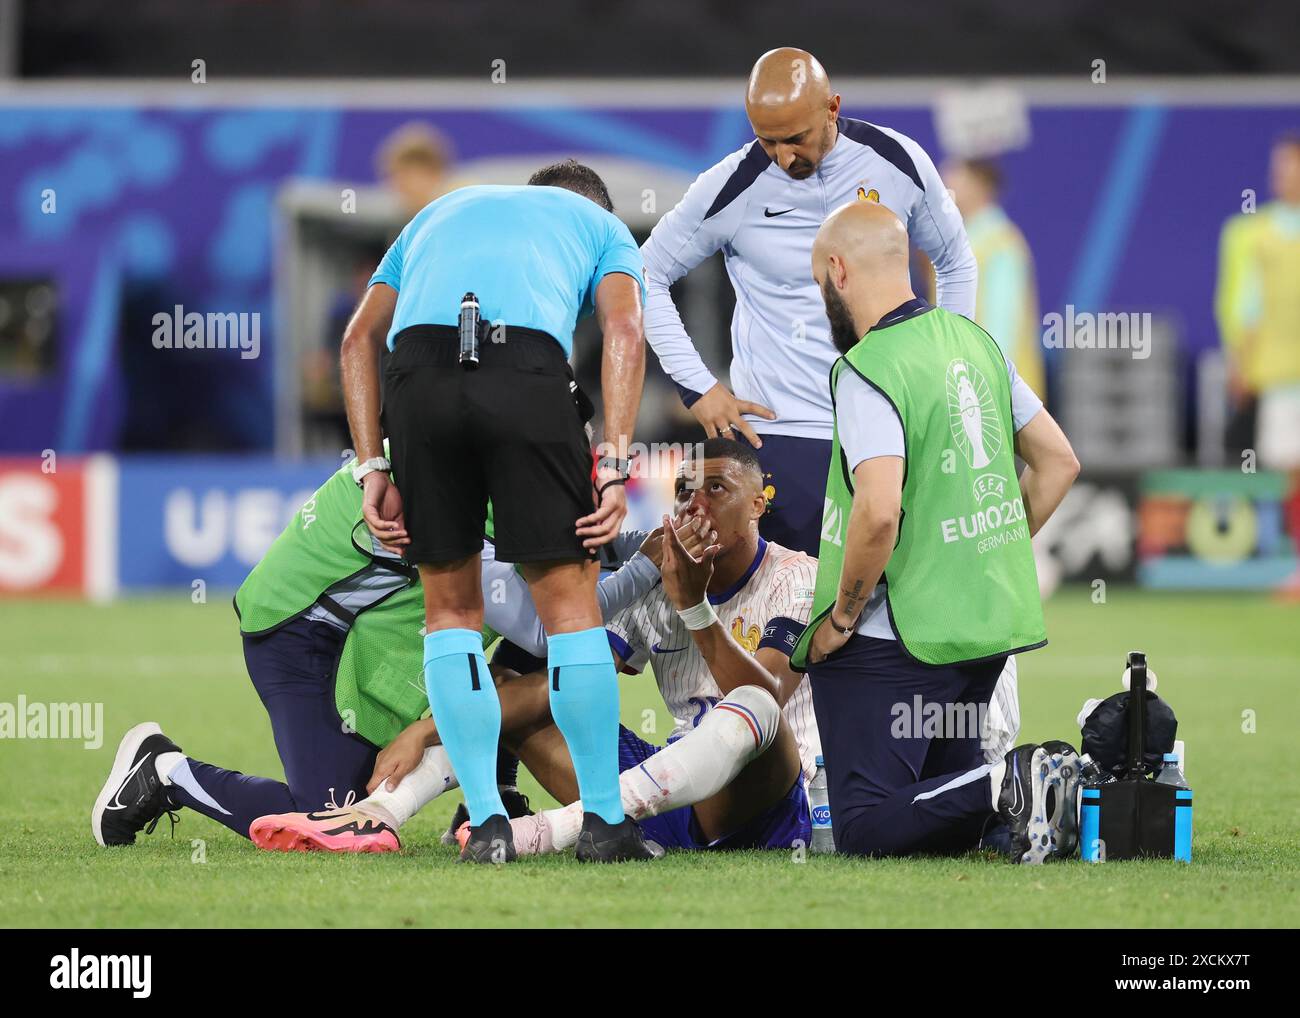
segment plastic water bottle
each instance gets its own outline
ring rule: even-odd
[[[813,853],[835,853],[835,847],[833,837],[832,818],[829,804],[828,787],[823,757],[819,755],[815,761],[816,770],[807,788],[811,817],[812,831],[810,848]]]
[[[1156,779],[1156,783],[1172,785],[1180,789],[1185,789],[1189,787],[1180,765],[1179,755],[1175,753],[1165,753],[1163,757],[1162,767]]]
[[[1174,823],[1174,858],[1190,863],[1192,855],[1193,795],[1182,768],[1183,745],[1175,743],[1176,752],[1164,754],[1161,770],[1156,778],[1156,783],[1173,786],[1175,798]]]

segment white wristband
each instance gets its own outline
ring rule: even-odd
[[[687,629],[692,631],[706,629],[719,620],[716,613],[706,597],[702,602],[688,609],[677,612]]]

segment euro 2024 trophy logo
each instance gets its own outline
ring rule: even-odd
[[[1002,437],[999,420],[993,394],[983,375],[972,365],[961,359],[954,359],[946,370],[946,385],[951,431],[955,443],[973,469],[981,469],[988,466],[1001,449]]]

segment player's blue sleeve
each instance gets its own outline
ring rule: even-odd
[[[541,657],[547,655],[548,639],[526,583],[512,564],[495,561],[493,544],[485,541],[482,553],[481,578],[484,606],[484,621],[492,629],[530,655]],[[654,588],[660,578],[659,572],[647,556],[633,551],[620,568],[601,577],[597,590],[597,599],[603,620],[610,620]]]
[[[648,593],[660,580],[659,572],[647,556],[635,551],[618,570],[602,576],[597,587],[597,597],[602,619],[609,620],[625,608]]]
[[[407,232],[405,228],[394,241],[385,254],[378,267],[368,282],[368,287],[378,283],[386,284],[396,290],[400,290],[401,276],[406,242]]]
[[[882,128],[888,134],[897,139],[912,159],[924,188],[917,196],[907,226],[911,241],[928,256],[934,267],[936,279],[936,304],[951,312],[974,319],[977,295],[978,269],[960,213],[940,177],[935,165],[923,148],[912,139],[897,132]]]

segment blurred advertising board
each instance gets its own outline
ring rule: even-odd
[[[106,598],[122,592],[191,587],[199,579],[209,588],[236,588],[295,512],[340,464],[332,459],[286,461],[268,456],[93,456],[0,458],[0,597],[51,593]],[[1268,589],[1295,572],[1297,562],[1284,511],[1286,479],[1278,474],[1204,470],[1163,470],[1148,473],[1084,473],[1033,543],[1040,579],[1045,594],[1064,582],[1134,582],[1147,587],[1193,589]],[[629,488],[628,527],[653,528],[672,504],[669,484],[640,476]]]
[[[342,463],[329,459],[287,462],[268,457],[124,457],[119,460],[118,543],[119,551],[118,574],[121,588],[131,589],[190,585],[199,578],[209,587],[236,588],[299,508]]]
[[[196,579],[213,588],[236,588],[301,504],[340,464],[332,460],[285,462],[269,457],[94,457],[0,459],[0,595],[81,594],[93,598],[108,598],[120,592],[191,586]]]
[[[1150,472],[1143,477],[1138,506],[1138,579],[1145,586],[1156,588],[1207,589],[1271,589],[1297,570],[1295,536],[1287,531],[1285,508],[1288,481],[1284,475],[1269,472],[1249,473],[1238,470],[1170,470]]]
[[[0,594],[29,595],[44,593],[111,594],[107,586],[113,541],[102,526],[104,521],[89,510],[89,503],[107,504],[103,486],[112,464],[99,457],[83,459],[50,455],[39,458],[0,458]]]

